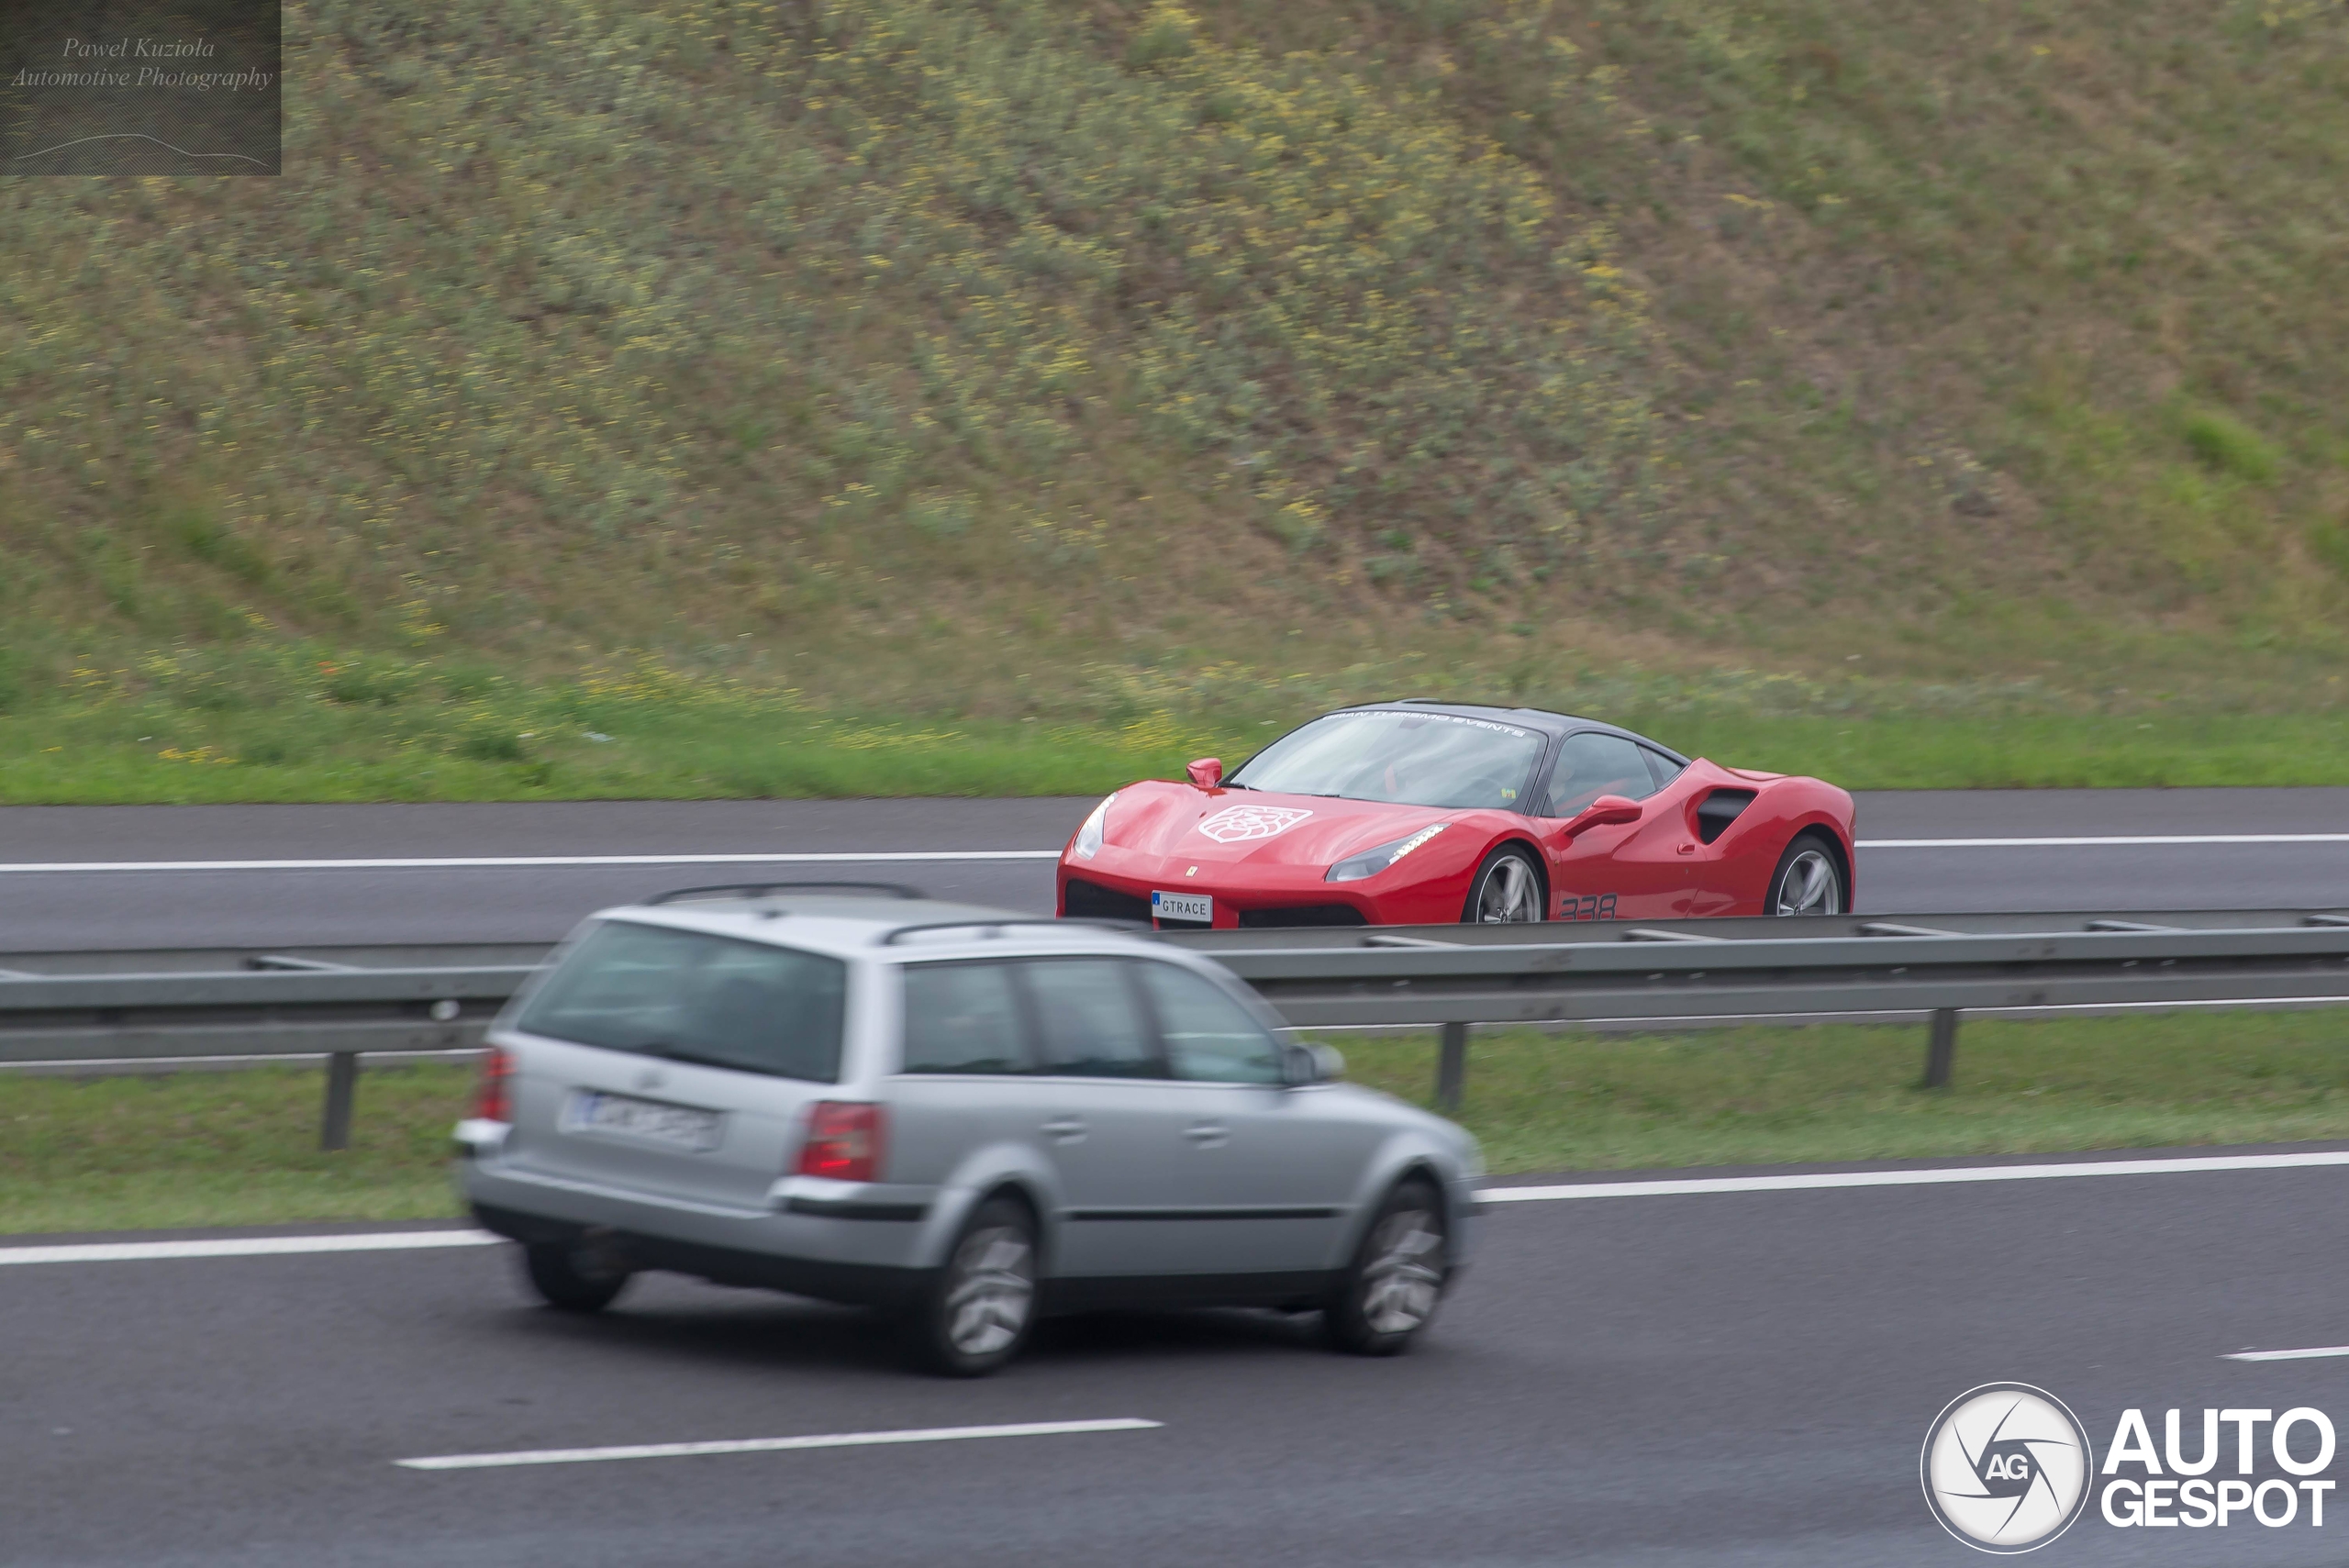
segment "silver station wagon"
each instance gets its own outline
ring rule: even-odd
[[[923,1362],[952,1374],[991,1372],[1016,1354],[1042,1313],[1181,1304],[1320,1309],[1333,1343],[1365,1355],[1398,1352],[1428,1321],[1464,1257],[1480,1155],[1461,1128],[1378,1093],[1335,1081],[1335,1052],[1282,1040],[1264,1005],[1219,966],[1138,932],[828,885],[692,891],[594,917],[496,1024],[474,1114],[457,1129],[464,1189],[483,1226],[523,1243],[529,1281],[551,1307],[589,1313],[608,1306],[636,1270],[662,1269],[889,1310]]]

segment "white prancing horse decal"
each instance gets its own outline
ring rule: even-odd
[[[1202,834],[1220,843],[1270,839],[1313,815],[1310,810],[1248,805],[1228,806],[1203,820],[1197,828]]]

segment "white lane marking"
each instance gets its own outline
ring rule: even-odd
[[[649,1444],[420,1457],[393,1461],[400,1467],[429,1472],[763,1452],[1151,1429],[1163,1424],[1141,1418],[1099,1419],[853,1432],[777,1438]]]
[[[743,864],[900,863],[1058,860],[1060,850],[1014,850],[1010,851],[967,851],[545,856],[203,861],[185,860],[117,862],[75,862],[0,863],[0,873],[215,872],[328,870],[490,869]]]
[[[2349,833],[2276,833],[2272,834],[2190,834],[2080,837],[2034,837],[1961,839],[1856,840],[1857,848],[1887,850],[2171,846],[2266,844],[2349,843]]]
[[[247,872],[388,870],[465,870],[742,864],[855,864],[1057,861],[1060,850],[1023,850],[838,852],[766,852],[549,856],[359,858],[347,859],[15,862],[0,864],[0,874],[196,872]],[[2265,844],[2349,843],[2349,833],[2236,834],[1963,839],[1860,840],[1857,848],[1878,850],[1938,850]]]
[[[2349,1357],[2349,1345],[2278,1351],[2247,1351],[2228,1354],[2221,1358],[2243,1362],[2269,1362],[2327,1358]]]
[[[1481,1189],[1475,1196],[1483,1203],[1516,1203],[1594,1198],[1795,1191],[2094,1177],[2298,1169],[2349,1166],[2349,1150],[1880,1171],[1586,1183]],[[495,1244],[501,1238],[475,1229],[313,1236],[57,1245],[0,1248],[0,1264],[127,1261],[409,1250]]]
[[[1476,1194],[1480,1202],[1533,1202],[1586,1198],[1791,1191],[2059,1179],[2076,1177],[2122,1176],[2349,1166],[2349,1151],[2269,1154],[1862,1172],[1594,1183],[1487,1189]]]
[[[46,1245],[0,1248],[0,1265],[132,1261],[394,1251],[474,1246],[499,1242],[503,1238],[473,1229],[295,1237],[279,1237]]]

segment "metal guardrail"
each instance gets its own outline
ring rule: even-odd
[[[1475,927],[1341,928],[1164,933],[1161,939],[1223,962],[1295,1026],[1439,1025],[1438,1099],[1455,1106],[1464,1083],[1469,1023],[1798,1018],[1892,1012],[1932,1015],[1925,1084],[1949,1083],[1959,1011],[2221,1004],[2254,1006],[2349,1000],[2349,912],[2266,910],[2125,915],[1860,917]],[[209,1056],[328,1056],[324,1146],[344,1146],[360,1052],[477,1050],[487,1025],[547,951],[543,944],[48,953],[0,958],[0,1064],[132,1059],[157,1063]]]

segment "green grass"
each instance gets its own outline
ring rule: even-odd
[[[2349,1015],[2310,1012],[1963,1025],[1952,1090],[1920,1091],[1922,1028],[1832,1026],[1742,1029],[1668,1037],[1494,1029],[1473,1036],[1464,1116],[1495,1173],[1933,1157],[2349,1139]],[[361,1079],[351,1151],[317,1151],[320,1074],[294,1069],[136,1078],[0,1080],[0,1233],[453,1218],[462,1211],[447,1171],[447,1135],[466,1102],[467,1069],[420,1065],[371,1071]],[[1433,1077],[1431,1037],[1334,1035],[1353,1080],[1426,1104]]]
[[[0,716],[0,804],[1033,795],[1099,793],[1142,776],[1175,776],[1189,758],[1215,753],[1232,766],[1288,725],[1341,702],[1418,691],[1553,706],[1614,718],[1729,765],[1815,773],[1852,788],[2322,784],[2349,778],[2349,726],[2307,706],[2333,699],[2331,682],[2301,693],[2303,711],[2213,707],[2208,688],[2109,694],[2101,710],[2034,682],[1930,686],[1851,674],[1820,681],[1730,671],[1695,678],[1626,667],[1517,672],[1497,682],[1408,660],[1360,665],[1336,675],[1267,679],[1230,669],[1144,680],[1109,671],[1027,717],[849,717],[740,675],[686,672],[646,657],[589,667],[569,678],[529,682],[461,658],[342,652],[301,642],[222,650],[184,648],[115,667],[76,663],[65,689]]]
[[[779,9],[760,0],[288,0],[284,178],[7,182],[0,200],[0,785],[13,800],[1093,788],[1144,758],[1222,747],[1331,697],[1448,690],[1580,703],[1698,749],[1879,784],[2334,782],[2349,614],[2349,362],[2334,237],[2349,226],[2349,11],[2320,0],[1990,0],[1960,8],[1917,0],[829,0]],[[557,728],[578,688],[655,667],[698,694],[693,716]],[[1672,693],[1742,671],[1798,688],[1754,703]],[[251,665],[337,663],[330,681],[259,680]],[[715,689],[770,740],[707,722]]]
[[[317,1149],[323,1076],[317,1071],[281,1069],[79,1080],[13,1075],[0,1082],[0,1232],[25,1233],[446,1218],[461,1212],[448,1170],[451,1129],[463,1113],[472,1075],[465,1066],[426,1065],[370,1070],[360,1080],[350,1150],[329,1153]]]
[[[1493,1030],[1472,1034],[1464,1121],[1480,1139],[1495,1173],[1923,1158],[2349,1138],[2349,1014],[2321,1011],[2052,1021],[1964,1021],[1950,1090],[1918,1089],[1925,1042],[1922,1026],[1758,1027],[1667,1036]],[[1348,1058],[1348,1077],[1424,1105],[1431,1100],[1434,1051],[1431,1037],[1329,1035]]]

